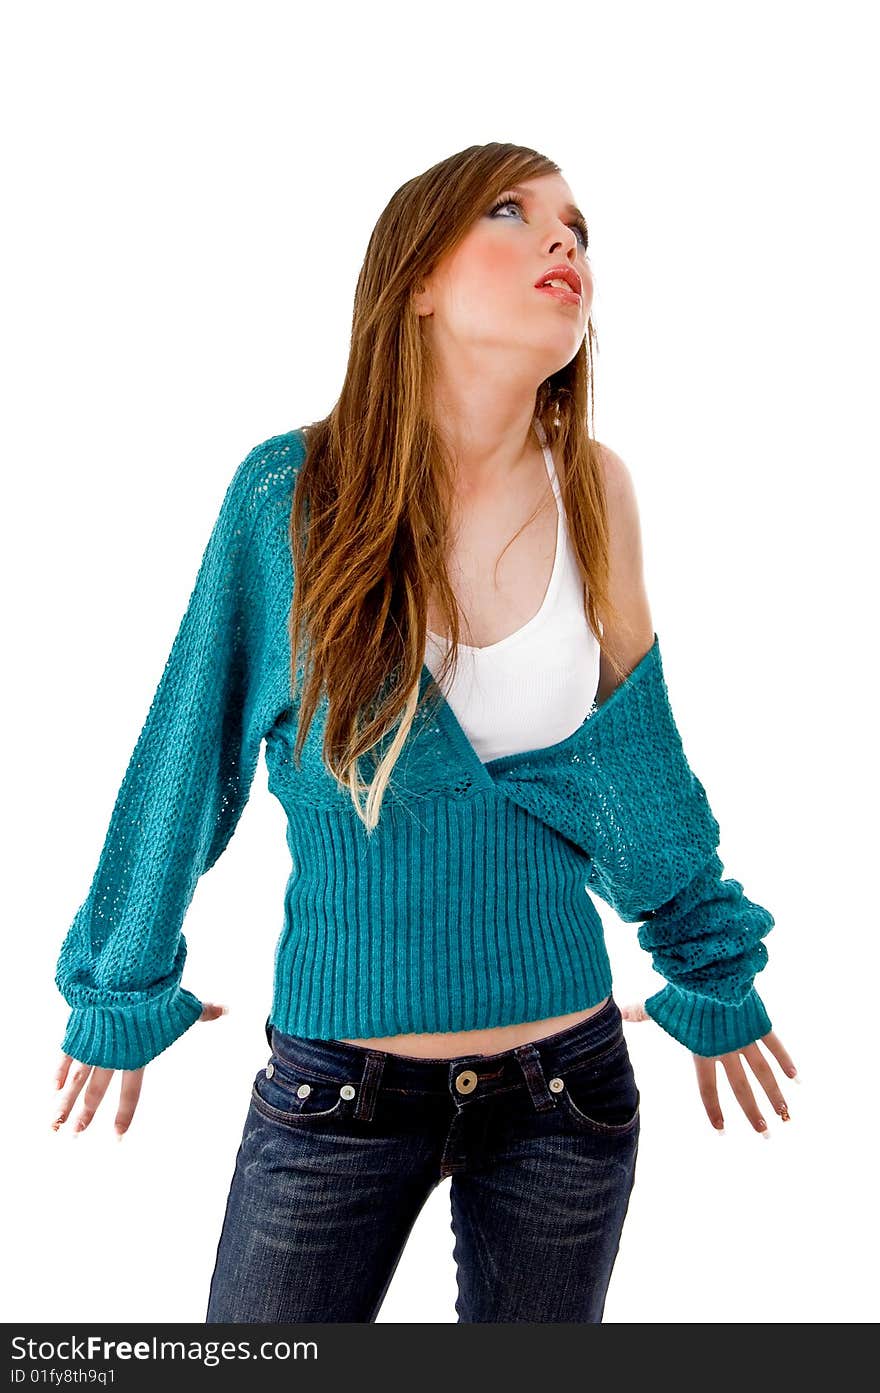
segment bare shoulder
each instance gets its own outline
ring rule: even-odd
[[[605,628],[602,647],[610,647],[626,672],[630,672],[653,645],[654,628],[645,582],[640,514],[632,472],[620,454],[605,444],[596,441],[603,462],[609,531],[610,597],[619,612],[619,619]],[[598,700],[602,701],[617,684],[618,679],[603,652]]]
[[[595,441],[604,469],[604,479],[609,510],[615,508],[615,524],[638,524],[638,511],[634,483],[631,472],[623,458],[604,442]]]
[[[642,570],[642,537],[640,516],[633,476],[627,464],[619,454],[603,443],[596,441],[603,464],[613,567],[617,572],[611,576],[619,587],[640,578]]]

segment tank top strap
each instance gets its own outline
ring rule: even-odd
[[[562,515],[562,504],[561,489],[552,453],[542,424],[536,416],[533,421],[536,435],[541,445],[547,471],[556,502],[558,515]]]

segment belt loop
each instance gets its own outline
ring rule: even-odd
[[[375,1108],[375,1102],[384,1069],[385,1057],[383,1053],[368,1051],[363,1070],[360,1086],[358,1091],[359,1095],[353,1114],[356,1118],[368,1121],[372,1120]]]
[[[271,1051],[272,1047],[272,1028],[271,1015],[266,1020],[264,1030]]]
[[[532,1042],[515,1048],[514,1052],[522,1069],[528,1089],[536,1110],[544,1111],[556,1106],[555,1100],[548,1086],[541,1061],[539,1050]]]

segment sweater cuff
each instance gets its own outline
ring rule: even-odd
[[[171,994],[151,998],[139,1004],[122,1006],[85,1006],[72,1008],[61,1049],[75,1059],[97,1067],[132,1071],[142,1067],[169,1046],[199,1019],[204,1006],[194,995],[178,986]]]
[[[647,999],[644,1004],[646,1011],[659,1026],[695,1054],[712,1057],[744,1048],[770,1031],[772,1026],[761,998],[753,987],[739,1005],[732,1006],[693,992],[684,991],[670,984]]]

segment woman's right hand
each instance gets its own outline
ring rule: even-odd
[[[63,1052],[55,1077],[55,1087],[59,1090],[68,1085],[52,1123],[52,1130],[56,1133],[68,1118],[83,1087],[87,1084],[82,1106],[73,1126],[72,1134],[75,1138],[89,1125],[109,1086],[114,1070],[95,1066],[74,1059]],[[130,1125],[140,1095],[145,1066],[131,1071],[123,1070],[119,1104],[115,1120],[116,1140],[121,1140]],[[229,1009],[221,1005],[205,1004],[198,1021],[215,1020]]]

